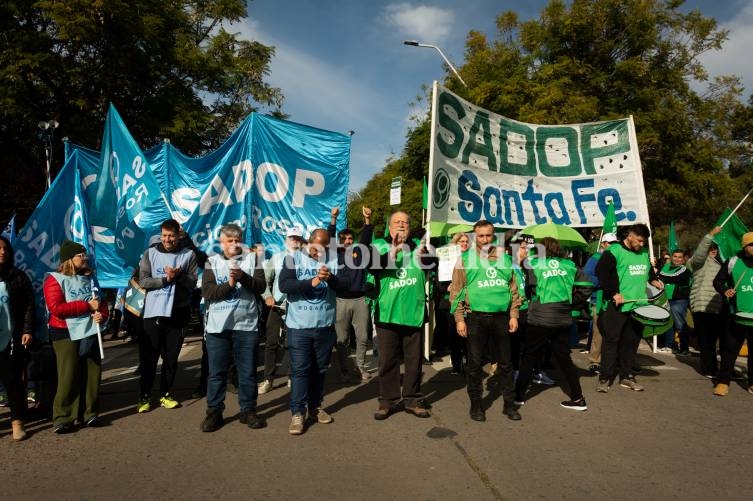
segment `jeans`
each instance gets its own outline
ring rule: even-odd
[[[291,370],[291,397],[290,408],[292,414],[306,414],[307,404],[309,411],[313,412],[320,407],[323,400],[325,376],[330,364],[331,353],[336,341],[336,334],[333,326],[319,328],[299,329],[288,328],[288,348],[290,356]]]
[[[672,347],[674,343],[675,330],[679,333],[680,342],[679,347],[679,351],[683,352],[689,350],[689,334],[687,331],[686,315],[689,303],[689,299],[677,299],[669,301],[671,313],[673,320],[673,326],[665,334],[665,347]]]
[[[206,350],[208,359],[209,373],[207,381],[207,406],[212,409],[225,410],[224,401],[227,387],[228,373],[232,357],[238,373],[238,396],[240,411],[256,411],[257,393],[255,362],[258,343],[258,331],[227,330],[220,333],[206,333]]]

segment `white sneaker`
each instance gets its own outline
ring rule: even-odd
[[[292,385],[292,380],[290,379],[288,379],[287,384],[288,389],[290,389]]]
[[[316,411],[316,412],[315,416],[318,422],[324,424],[329,424],[333,422],[333,419],[331,415],[327,413],[324,409],[320,407]]]
[[[263,382],[258,385],[258,394],[264,394],[272,390],[273,388],[273,381],[271,380],[264,380]]]
[[[295,413],[297,414],[293,414],[289,428],[289,434],[294,435],[299,435],[303,433],[304,429],[304,418],[303,414]]]

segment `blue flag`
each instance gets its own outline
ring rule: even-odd
[[[62,241],[67,239],[80,243],[90,250],[92,249],[92,240],[87,220],[86,207],[83,200],[80,178],[77,168],[78,152],[74,152],[68,159],[50,187],[18,235],[14,243],[16,267],[26,272],[32,282],[36,303],[36,328],[35,337],[46,340],[46,311],[42,290],[43,282],[46,274],[57,269],[59,265],[59,252]]]
[[[13,242],[16,237],[16,223],[15,221],[16,215],[15,211],[5,228],[2,232],[2,236],[6,238],[13,244]]]
[[[149,237],[156,233],[162,221],[171,217],[165,198],[144,154],[128,131],[114,106],[110,105],[105,125],[100,156],[99,171],[91,207],[90,218],[92,224],[113,230],[117,252],[127,266],[135,266],[148,243]]]

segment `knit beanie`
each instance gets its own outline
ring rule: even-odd
[[[86,248],[82,245],[69,240],[64,240],[60,248],[60,262],[62,263],[72,258],[76,255],[82,253],[87,253]]]

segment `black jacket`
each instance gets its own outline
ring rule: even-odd
[[[21,338],[24,333],[33,334],[35,313],[34,300],[34,296],[31,282],[26,273],[13,266],[0,267],[0,278],[5,282],[8,291],[11,315],[15,322],[15,326],[12,334],[13,344],[20,347]]]

